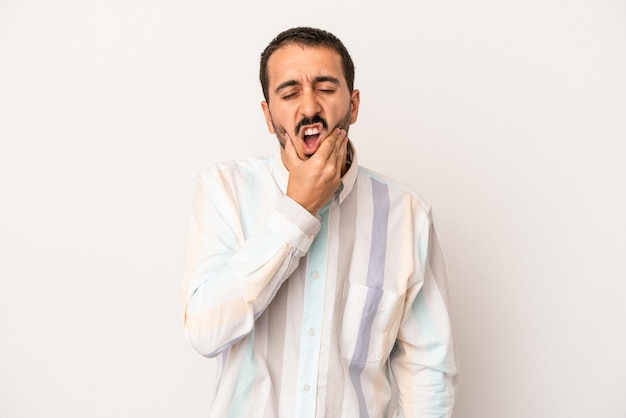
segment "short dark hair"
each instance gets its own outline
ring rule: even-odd
[[[308,27],[295,27],[282,32],[275,37],[268,45],[262,53],[260,63],[260,80],[265,100],[269,102],[268,98],[269,78],[267,72],[267,66],[270,56],[277,50],[286,45],[294,44],[303,46],[322,47],[330,48],[339,54],[341,58],[344,76],[346,80],[349,91],[352,92],[354,87],[354,64],[346,48],[343,44],[336,36],[329,32],[319,29]]]

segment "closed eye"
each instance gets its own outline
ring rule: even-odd
[[[287,100],[293,98],[297,95],[297,92],[294,92],[286,94],[281,97],[283,100]]]

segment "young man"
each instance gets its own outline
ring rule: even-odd
[[[354,66],[346,48],[334,35],[314,28],[293,28],[278,35],[262,53],[260,75],[265,100],[261,103],[269,131],[277,136],[280,145],[277,155],[213,165],[200,175],[189,237],[182,289],[185,334],[195,349],[205,356],[218,358],[218,381],[210,416],[215,417],[451,417],[457,376],[449,318],[445,270],[428,205],[415,193],[394,181],[359,166],[355,149],[347,137],[349,126],[357,120],[361,93],[353,88]]]

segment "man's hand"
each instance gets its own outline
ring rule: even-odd
[[[299,157],[293,144],[291,137],[285,132],[286,139],[284,152],[285,156],[284,162],[290,174],[286,194],[314,215],[331,199],[339,185],[347,149],[347,142],[346,131],[336,127],[321,143],[317,151],[309,158],[304,160]]]

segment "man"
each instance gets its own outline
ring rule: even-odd
[[[347,137],[349,126],[357,120],[361,93],[353,88],[354,66],[346,48],[332,33],[310,28],[293,28],[276,36],[261,55],[260,77],[264,96],[262,107],[269,131],[278,137],[278,155],[213,165],[200,175],[188,243],[182,291],[186,337],[202,355],[218,358],[218,380],[210,417],[450,417],[455,397],[456,371],[448,313],[445,271],[428,205],[408,188],[358,165],[356,150]]]

